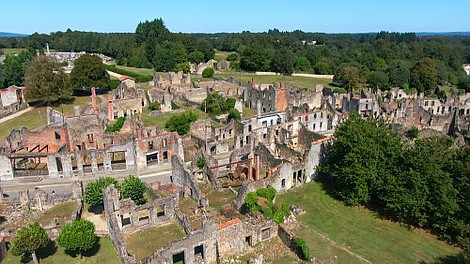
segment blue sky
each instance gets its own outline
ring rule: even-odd
[[[243,0],[234,1],[222,0],[216,1],[208,0],[204,1],[188,0],[177,1],[139,0],[21,0],[2,0],[0,16],[0,32],[9,32],[30,34],[35,32],[46,33],[65,30],[69,28],[73,30],[105,32],[134,32],[137,24],[141,21],[162,17],[167,27],[173,32],[239,32],[245,30],[253,32],[260,32],[275,28],[285,31],[300,29],[307,32],[347,33],[364,32],[377,32],[382,30],[404,32],[433,32],[470,31],[470,21],[469,16],[470,0],[337,0],[273,0],[269,1]]]

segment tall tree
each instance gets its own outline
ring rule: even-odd
[[[84,200],[90,207],[94,207],[98,206],[103,205],[103,190],[110,185],[113,184],[117,187],[119,187],[116,179],[111,177],[104,177],[90,182],[86,185],[84,193]]]
[[[170,38],[170,33],[166,27],[162,18],[152,20],[139,23],[136,29],[136,42],[138,46],[144,45],[146,54],[148,61],[152,62],[157,54],[157,45]]]
[[[11,246],[10,251],[13,255],[21,255],[26,256],[30,254],[32,255],[33,261],[37,264],[38,260],[36,255],[36,251],[42,248],[44,248],[49,244],[50,240],[45,230],[37,223],[33,223],[26,227],[23,227],[19,229],[16,236],[12,242]]]
[[[271,59],[271,71],[277,72],[285,75],[289,75],[293,73],[294,69],[294,63],[295,63],[294,59],[295,57],[293,53],[286,48],[282,47],[280,50],[276,50],[273,55]]]
[[[341,67],[335,75],[334,78],[335,81],[345,88],[350,92],[352,92],[354,88],[358,86],[360,82],[360,72],[358,68],[354,66],[343,66],[345,67]]]
[[[25,80],[25,95],[28,101],[41,101],[48,104],[54,102],[64,100],[70,98],[71,94],[68,77],[63,71],[62,67],[58,64],[54,58],[41,55],[34,58],[31,63],[26,73]]]
[[[405,84],[409,83],[410,72],[409,68],[405,62],[400,60],[398,60],[391,64],[387,71],[389,78],[389,84],[394,87],[400,87]]]
[[[110,79],[110,77],[106,70],[105,66],[102,62],[101,58],[96,55],[84,54],[75,60],[74,67],[70,75],[70,81],[71,87],[75,90],[87,90],[93,87],[100,88],[108,88]]]
[[[122,192],[123,198],[129,198],[133,200],[135,204],[140,205],[145,203],[146,201],[144,197],[144,194],[146,190],[147,189],[145,184],[140,178],[133,176],[129,176],[124,179],[124,181],[122,185]]]
[[[69,253],[76,254],[81,258],[82,254],[87,251],[91,249],[95,244],[97,242],[97,238],[95,234],[95,227],[93,223],[87,220],[78,220],[70,224],[64,226],[57,239],[59,245],[65,248]]]
[[[424,92],[428,93],[435,89],[437,85],[438,77],[437,72],[436,65],[433,59],[429,58],[423,58],[416,63],[413,67],[410,72],[410,87],[415,88],[420,92]]]

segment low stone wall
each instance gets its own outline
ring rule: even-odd
[[[191,175],[184,167],[184,165],[180,158],[175,155],[171,157],[172,169],[172,176],[171,178],[173,183],[183,191],[183,196],[188,195],[199,203],[199,205],[203,205],[203,195],[195,179]],[[188,191],[189,188],[189,193]]]
[[[283,243],[293,251],[295,252],[297,250],[295,246],[293,241],[294,237],[294,234],[289,231],[287,227],[283,224],[280,224],[278,227],[278,235]]]

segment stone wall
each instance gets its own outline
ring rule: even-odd
[[[171,243],[165,247],[155,252],[151,255],[138,262],[141,264],[173,263],[173,255],[183,252],[184,263],[217,263],[217,227],[214,221],[203,222],[203,228],[192,233],[188,236],[180,240]],[[202,252],[199,254],[195,253]]]
[[[183,191],[183,197],[189,196],[195,200],[201,205],[203,197],[202,193],[195,179],[191,175],[191,173],[186,170],[183,163],[179,157],[173,156],[171,159],[172,167],[172,171],[171,182],[173,183]]]

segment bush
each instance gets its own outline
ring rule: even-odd
[[[206,161],[204,157],[202,156],[200,156],[197,160],[197,164],[198,168],[202,169],[206,164]]]
[[[231,62],[236,61],[238,61],[239,57],[238,53],[232,53],[228,55],[226,60]]]
[[[165,128],[169,131],[172,132],[176,132],[180,135],[186,135],[190,128],[190,123],[196,121],[197,119],[197,115],[190,111],[188,115],[184,113],[172,116],[165,124]]]
[[[232,119],[241,120],[241,115],[239,111],[236,109],[234,108],[230,110],[228,116],[228,121],[230,121]]]
[[[161,110],[160,103],[158,101],[154,101],[156,102],[153,102],[148,105],[148,109],[152,111]]]
[[[126,118],[124,117],[119,117],[115,123],[106,127],[106,132],[114,132],[119,131],[122,127]]]
[[[214,75],[214,71],[211,67],[207,67],[209,68],[204,69],[202,73],[202,77],[205,78],[210,78]]]
[[[414,139],[418,138],[419,134],[419,132],[418,128],[414,126],[415,127],[410,128],[407,132],[407,134],[406,132],[407,137]]]
[[[124,199],[129,198],[134,201],[135,204],[140,205],[145,203],[146,201],[144,197],[144,194],[146,190],[147,189],[145,184],[140,178],[133,176],[129,176],[124,179],[124,181],[122,185],[122,195]]]
[[[113,184],[117,187],[119,187],[116,179],[111,177],[104,177],[93,181],[89,182],[86,186],[84,193],[84,201],[91,207],[93,207],[103,205],[103,190],[110,185]]]
[[[259,199],[257,194],[254,192],[249,192],[245,197],[245,203],[251,211],[252,210],[254,209],[257,210],[257,208],[255,208],[257,204],[258,199]]]
[[[294,237],[293,240],[294,246],[296,250],[296,254],[300,257],[299,258],[306,261],[310,259],[310,252],[309,247],[308,247],[303,239],[298,237]]]
[[[180,108],[172,99],[171,104],[171,108],[174,110],[180,109]]]
[[[272,202],[276,194],[276,190],[272,187],[267,187],[269,188],[261,188],[256,191],[256,194],[260,197],[266,198],[267,199]]]
[[[87,220],[79,220],[75,221],[71,224],[64,226],[57,239],[59,245],[63,247],[69,252],[81,256],[82,253],[87,251],[91,249],[97,241],[97,238],[95,234],[95,227],[93,223]]]
[[[343,88],[341,88],[337,87],[339,88],[334,88],[333,93],[344,94],[348,93],[347,92],[347,90]]]

